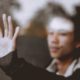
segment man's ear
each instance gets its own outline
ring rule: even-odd
[[[80,42],[76,44],[76,48],[80,48]]]

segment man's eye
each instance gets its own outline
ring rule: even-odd
[[[66,36],[68,34],[66,33],[60,33],[62,36]]]

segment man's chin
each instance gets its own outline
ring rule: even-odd
[[[52,53],[51,56],[53,58],[59,58],[59,55],[57,54]]]

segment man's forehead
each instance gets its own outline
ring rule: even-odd
[[[48,30],[53,31],[70,31],[68,32],[73,31],[74,31],[74,27],[73,23],[69,20],[65,18],[59,17],[55,17],[49,21],[48,26]]]

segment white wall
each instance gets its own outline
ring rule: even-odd
[[[16,19],[18,23],[20,23],[21,26],[25,27],[25,26],[31,18],[35,13],[36,10],[40,8],[41,8],[46,4],[47,0],[18,0],[18,2],[19,2],[21,6],[21,10],[17,11],[19,10],[13,9],[14,10],[10,12],[12,13],[14,18]]]
[[[74,15],[76,13],[75,8],[76,5],[80,5],[80,0],[49,0],[53,2],[54,2],[63,6],[67,13],[71,14],[69,15]]]
[[[49,1],[56,2],[54,3],[61,4],[63,7],[64,5],[65,10],[70,13],[70,14],[75,13],[74,6],[76,5],[80,5],[80,0],[17,0],[18,4],[19,2],[21,6],[21,9],[19,10],[13,9],[11,12],[15,20],[23,27],[25,27],[25,24],[26,26],[33,15],[34,15],[36,10],[45,6],[45,4]]]

